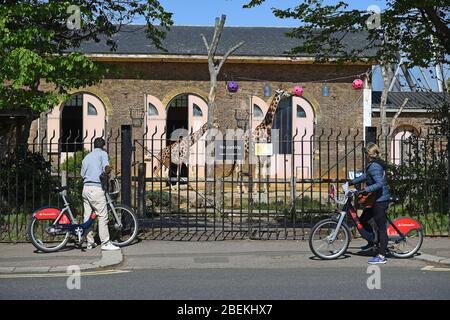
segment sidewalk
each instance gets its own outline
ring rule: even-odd
[[[276,268],[281,266],[289,268],[325,266],[311,254],[307,241],[283,240],[268,241],[264,240],[241,240],[190,242],[149,240],[140,242],[117,251],[109,252],[101,251],[100,247],[88,251],[81,250],[70,245],[65,250],[54,253],[40,253],[30,244],[14,244],[0,243],[0,273],[31,273],[66,272],[68,266],[77,265],[82,271],[116,266],[120,264],[124,269],[171,268],[185,269],[194,268]],[[413,259],[450,266],[450,238],[425,238],[419,254]],[[361,240],[353,240],[350,245],[347,256],[352,259],[340,259],[327,262],[326,267],[340,267],[356,263],[367,264],[367,256],[357,254],[359,246],[365,243]],[[389,264],[400,267],[404,265],[405,260],[391,258]]]
[[[32,244],[24,243],[16,244],[0,243],[0,273],[32,273],[55,272],[66,272],[68,266],[77,265],[82,271],[108,267],[115,265],[121,262],[123,258],[120,250],[113,252],[103,252],[99,246],[92,250],[82,250],[77,248],[72,245],[68,245],[65,249],[54,253],[46,253],[38,252]]]
[[[422,253],[414,258],[433,263],[438,263],[446,265],[450,265],[450,237],[444,237],[442,238],[425,238],[422,246],[419,252]]]
[[[124,258],[121,268],[130,269],[187,269],[210,268],[297,268],[320,267],[335,268],[367,265],[367,260],[374,253],[361,253],[359,249],[366,242],[362,240],[352,240],[346,254],[339,259],[330,261],[325,264],[310,252],[308,241],[282,240],[232,240],[226,241],[183,242],[177,241],[145,241],[123,248]],[[421,249],[412,261],[418,264],[422,262],[445,265],[450,265],[450,238],[425,238]],[[405,259],[388,258],[390,267],[404,267]]]

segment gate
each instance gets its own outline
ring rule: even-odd
[[[299,134],[283,142],[289,144],[292,152],[264,157],[267,165],[244,163],[236,164],[243,174],[226,176],[231,166],[215,159],[210,166],[198,160],[207,158],[197,150],[207,150],[206,140],[202,138],[191,147],[189,161],[186,165],[187,175],[177,175],[177,165],[172,165],[166,173],[158,166],[160,154],[167,142],[165,134],[147,133],[140,139],[134,139],[134,206],[142,217],[147,239],[200,241],[205,240],[248,239],[307,239],[310,228],[319,220],[330,216],[337,208],[328,200],[328,190],[331,184],[340,185],[359,174],[365,166],[363,138],[359,131],[323,131],[311,135]],[[428,235],[447,235],[450,223],[448,216],[448,188],[432,190],[435,184],[448,185],[448,176],[437,173],[439,168],[447,170],[447,139],[432,136],[429,132],[420,134],[419,138],[397,136],[389,145],[386,140],[385,160],[389,163],[390,187],[406,201],[401,205],[391,207],[390,214],[394,216],[405,214],[418,218],[423,224]],[[428,168],[412,189],[411,180],[418,178],[414,171],[420,167]],[[169,155],[170,162],[179,156],[180,149],[171,149]],[[431,161],[421,150],[425,145],[434,155]],[[430,199],[416,198],[426,191]],[[310,163],[308,167],[303,166],[305,162]]]
[[[155,171],[156,158],[167,143],[165,133],[147,133],[132,140],[131,126],[123,126],[121,130],[99,133],[74,140],[51,137],[31,137],[29,145],[18,145],[11,141],[0,141],[0,241],[26,241],[26,227],[33,211],[45,205],[61,206],[60,199],[52,190],[61,183],[69,186],[69,201],[79,216],[82,212],[80,167],[83,157],[91,150],[95,136],[105,137],[113,173],[121,180],[121,202],[128,202],[138,213],[143,229],[142,237],[149,239],[172,240],[275,239],[306,239],[311,226],[320,219],[330,216],[337,208],[330,203],[327,195],[330,184],[336,184],[338,188],[365,167],[363,152],[363,138],[359,131],[322,131],[309,134],[303,132],[280,142],[291,145],[287,152],[269,156],[260,156],[260,162],[236,164],[242,174],[227,175],[231,165],[212,160],[209,167],[205,161],[207,148],[205,138],[200,138],[190,149],[189,160],[182,174],[177,175],[177,166],[171,166],[169,172]],[[419,220],[424,227],[426,236],[448,236],[450,227],[449,208],[448,139],[428,131],[413,134],[406,132],[393,134],[393,141],[386,141],[384,153],[388,164],[388,179],[391,193],[404,199],[401,205],[390,206],[389,213],[391,217],[407,215]],[[71,148],[63,146],[75,143],[83,146],[78,152],[68,152]],[[180,150],[174,149],[170,161]],[[262,151],[268,145],[261,144]]]

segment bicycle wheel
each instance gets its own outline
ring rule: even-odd
[[[405,234],[405,238],[400,240],[392,241],[391,242],[388,247],[389,251],[394,257],[399,258],[408,258],[414,255],[420,248],[423,242],[423,229],[413,229]]]
[[[108,225],[110,237],[111,242],[115,245],[120,247],[125,246],[129,244],[137,237],[138,231],[138,222],[135,214],[131,208],[127,206],[123,205],[114,205],[118,217],[121,223],[122,227],[120,227],[110,207],[108,213],[109,221]]]
[[[32,243],[37,249],[48,253],[57,251],[63,248],[67,243],[69,239],[70,233],[69,231],[64,231],[60,229],[56,228],[52,225],[54,221],[53,219],[45,220],[36,219],[34,216],[29,223],[28,229],[27,231],[29,239]]]
[[[335,259],[345,253],[350,243],[350,233],[347,227],[343,223],[337,233],[335,240],[331,242],[330,238],[337,228],[338,222],[332,219],[327,219],[318,222],[312,229],[309,239],[309,245],[312,252],[319,258],[327,260]]]

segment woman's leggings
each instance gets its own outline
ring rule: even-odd
[[[386,213],[388,206],[388,202],[379,202],[375,203],[373,207],[369,209],[365,209],[360,217],[360,221],[365,229],[369,231],[373,231],[369,223],[369,219],[373,219],[374,223],[375,223],[378,235],[378,240],[380,244],[379,250],[379,254],[385,256],[387,248],[388,241],[387,230],[387,222]]]

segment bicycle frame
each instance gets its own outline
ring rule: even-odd
[[[65,191],[61,191],[60,195],[63,200],[64,205],[63,209],[58,209],[60,208],[50,206],[41,208],[37,210],[33,213],[33,217],[39,220],[45,220],[54,219],[53,223],[48,228],[54,228],[53,231],[68,231],[78,236],[79,242],[81,242],[81,237],[85,234],[86,230],[90,229],[97,215],[93,211],[87,221],[79,225],[71,210],[70,205],[65,196]],[[115,228],[123,228],[121,220],[118,216],[112,199],[108,192],[105,192],[106,201],[112,212],[116,223]]]
[[[374,233],[366,230],[361,223],[357,214],[356,210],[353,206],[352,201],[352,197],[354,193],[354,190],[350,190],[347,182],[342,186],[344,193],[343,199],[335,198],[335,188],[333,184],[330,193],[330,199],[334,200],[338,204],[344,205],[342,209],[339,213],[338,224],[335,230],[330,236],[329,241],[333,242],[336,238],[340,228],[344,221],[346,215],[349,214],[355,224],[360,235],[368,241],[373,242],[375,237]],[[420,223],[410,218],[406,217],[399,218],[394,223],[387,215],[387,219],[389,223],[387,230],[389,240],[394,241],[401,241],[405,239],[405,234],[414,229],[420,229],[421,227]]]

